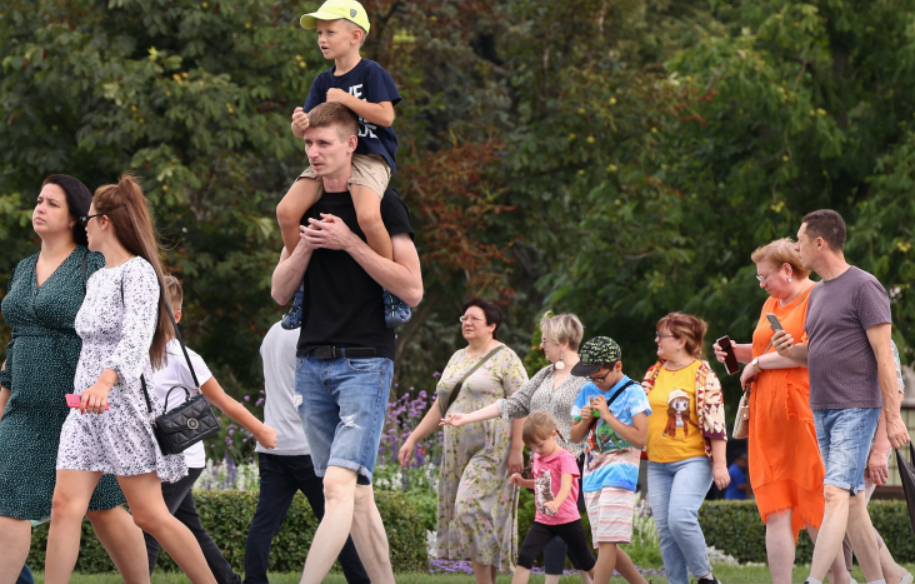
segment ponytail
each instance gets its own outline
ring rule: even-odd
[[[164,365],[166,356],[166,347],[171,335],[172,326],[166,305],[164,276],[159,255],[158,240],[146,198],[134,175],[124,172],[116,185],[106,185],[98,188],[93,199],[96,212],[107,216],[114,226],[114,233],[118,240],[129,252],[146,260],[153,268],[159,282],[158,314],[156,327],[149,353],[153,368],[159,368]]]

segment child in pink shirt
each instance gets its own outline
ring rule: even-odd
[[[533,454],[533,479],[525,479],[515,472],[510,478],[511,484],[534,490],[536,506],[535,520],[522,545],[513,579],[511,584],[527,584],[534,561],[549,541],[556,536],[562,537],[580,567],[592,576],[596,561],[587,542],[577,504],[579,485],[577,478],[580,474],[576,461],[572,454],[560,447],[556,442],[557,432],[553,418],[546,411],[533,411],[526,421],[523,430],[523,442],[530,447]]]

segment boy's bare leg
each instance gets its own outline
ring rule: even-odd
[[[301,219],[305,212],[317,201],[317,180],[310,178],[300,178],[294,182],[276,208],[277,218],[284,244],[290,255],[300,241],[300,232],[299,228]],[[380,202],[379,204],[379,217],[380,215]]]
[[[597,563],[594,569],[594,584],[607,584],[610,580],[615,569],[617,552],[618,549],[616,543],[600,542],[598,554]]]
[[[649,584],[638,570],[626,552],[621,547],[617,546],[616,553],[616,561],[615,570],[630,584]]]
[[[365,235],[369,246],[382,257],[393,260],[393,247],[390,236],[385,227],[381,215],[381,197],[375,191],[364,185],[350,184],[350,191],[355,207],[359,225]]]

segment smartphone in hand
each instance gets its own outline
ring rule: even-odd
[[[739,372],[739,364],[731,341],[728,335],[717,339],[717,343],[722,350],[726,352],[725,363],[726,370],[728,374],[733,374]]]
[[[776,332],[784,330],[781,324],[775,314],[771,313],[767,313],[766,316],[769,321],[770,325],[774,332]]]
[[[76,394],[66,394],[65,396],[67,404],[69,408],[77,409],[81,407],[81,396]],[[109,408],[107,403],[105,408],[106,412]]]

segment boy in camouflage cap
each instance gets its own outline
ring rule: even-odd
[[[596,337],[583,344],[579,352],[580,362],[570,371],[573,375],[587,377],[591,382],[582,387],[571,412],[576,422],[571,431],[571,440],[577,442],[587,437],[588,443],[582,486],[592,531],[592,541],[599,550],[594,577],[594,584],[607,584],[615,569],[632,584],[646,583],[619,544],[630,543],[641,450],[647,441],[648,417],[651,413],[647,397],[641,385],[623,373],[620,346],[610,337]]]

